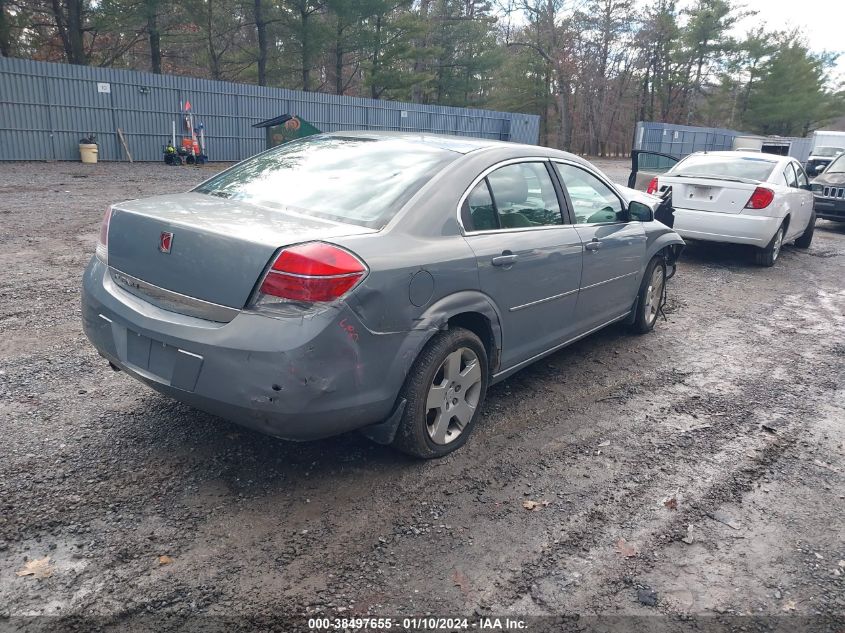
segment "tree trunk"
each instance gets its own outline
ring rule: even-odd
[[[571,147],[572,133],[570,121],[568,85],[559,87],[559,93],[557,97],[558,101],[558,106],[560,117],[560,128],[559,132],[560,144],[560,149],[567,150]]]
[[[58,34],[61,40],[67,62],[73,64],[86,65],[87,61],[84,50],[84,46],[82,26],[83,16],[82,0],[65,0],[63,4],[58,0],[52,0],[51,6]]]
[[[68,61],[73,64],[86,65],[87,61],[84,49],[83,17],[83,0],[66,0],[67,8],[67,24],[70,47],[70,55]]]
[[[7,0],[0,0],[0,56],[7,57],[11,57],[11,28],[7,14],[6,9]]]
[[[301,41],[302,49],[302,65],[301,70],[303,91],[309,91],[310,77],[310,59],[308,25],[309,12],[307,11],[306,4],[303,2],[300,7],[300,11],[302,31]]]
[[[343,17],[338,14],[335,38],[334,62],[335,60],[335,94],[339,95],[343,95],[344,91],[343,70],[344,48],[343,35],[344,28]]]
[[[415,58],[413,68],[414,75],[418,76],[426,70],[426,61],[421,56],[420,51],[428,49],[430,31],[428,28],[423,37],[415,42],[417,50],[415,54]],[[420,83],[416,83],[412,86],[411,97],[411,101],[415,103],[422,103],[423,99],[423,85]],[[430,5],[430,0],[420,0],[419,16],[421,20],[428,20]]]
[[[267,23],[264,16],[263,5],[263,0],[254,0],[254,19],[257,33],[258,53],[257,60],[258,80],[258,84],[262,86],[267,86],[267,75],[266,70],[268,53],[267,30]]]
[[[161,61],[162,61],[161,52],[161,39],[157,21],[158,5],[158,0],[147,0],[145,8],[147,13],[147,26],[150,51],[151,69],[154,74],[161,74],[162,70]]]
[[[700,93],[701,87],[701,79],[704,60],[704,52],[698,57],[696,73],[692,86],[692,97],[687,99],[687,107],[686,124],[690,126],[692,119],[693,111],[697,95]],[[709,43],[710,42],[704,41],[704,51]]]
[[[212,79],[217,80],[223,79],[220,65],[220,56],[215,49],[214,44],[214,39],[213,0],[208,0],[207,23],[207,47],[209,55],[209,61],[210,71]]]
[[[375,32],[376,36],[373,54],[373,60],[371,84],[371,97],[374,99],[378,99],[380,95],[375,82],[375,77],[378,69],[380,52],[380,42],[382,22],[382,16],[377,16],[376,21],[376,27]]]

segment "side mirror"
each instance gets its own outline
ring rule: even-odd
[[[825,165],[816,165],[814,168],[814,172],[815,174],[819,174],[823,172],[825,168]]]
[[[654,214],[652,209],[647,205],[637,201],[633,201],[629,203],[628,212],[630,220],[634,220],[642,222],[651,222],[654,218]]]

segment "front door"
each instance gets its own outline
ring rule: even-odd
[[[498,306],[502,321],[502,368],[509,368],[549,349],[566,338],[575,328],[574,317],[581,274],[582,245],[580,236],[572,226],[565,223],[547,163],[530,161],[507,164],[491,172],[473,187],[461,209],[466,240],[476,254],[481,288]]]
[[[597,175],[580,166],[556,162],[555,166],[570,202],[576,229],[582,241],[584,252],[579,296],[576,309],[576,320],[582,330],[592,329],[624,315],[631,310],[640,284],[640,273],[646,249],[646,234],[641,221],[629,221],[625,204],[613,189]]]

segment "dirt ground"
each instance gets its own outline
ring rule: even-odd
[[[79,284],[108,202],[187,188],[220,168],[169,168],[162,165],[0,164],[0,589],[0,630],[46,621],[26,615],[77,616],[80,629],[121,627],[150,616],[159,630],[202,620],[248,630],[263,616],[284,631],[306,628],[305,616],[438,616],[580,616],[580,627],[617,620],[630,630],[682,627],[690,620],[746,627],[754,614],[797,630],[839,631],[845,616],[845,226],[820,220],[809,252],[787,246],[775,268],[756,268],[742,248],[689,246],[669,287],[668,319],[647,336],[630,336],[622,326],[609,328],[539,362],[492,389],[473,437],[465,448],[441,461],[417,462],[354,434],[302,445],[271,439],[171,401],[108,367],[87,342],[80,327]],[[615,180],[625,182],[626,163],[600,161]],[[537,617],[528,627],[553,621]]]

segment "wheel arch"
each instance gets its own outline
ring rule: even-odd
[[[502,343],[501,319],[497,309],[491,299],[486,295],[477,291],[462,291],[439,299],[420,316],[412,333],[417,336],[408,337],[402,357],[407,381],[407,374],[413,367],[426,345],[438,332],[445,331],[452,327],[464,327],[478,335],[487,350],[490,376],[498,369]],[[364,435],[381,444],[389,444],[393,442],[407,403],[401,396],[401,389],[390,415],[385,421],[360,430]]]
[[[648,242],[646,255],[643,259],[640,270],[640,280],[642,280],[645,270],[651,261],[656,256],[662,256],[667,259],[667,265],[672,266],[677,262],[685,246],[685,241],[673,231],[667,231]]]
[[[501,355],[502,343],[501,317],[495,305],[487,295],[476,291],[462,291],[442,298],[430,306],[422,316],[420,325],[430,330],[430,334],[426,339],[425,344],[438,331],[446,330],[453,327],[464,327],[479,336],[488,354],[488,361],[491,374],[498,369]]]

